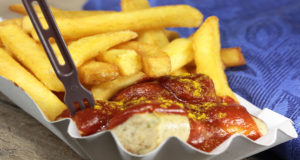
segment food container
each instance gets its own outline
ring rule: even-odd
[[[240,103],[245,106],[249,113],[257,117],[265,122],[268,128],[268,133],[264,136],[254,141],[240,134],[236,134],[232,136],[211,152],[207,153],[199,150],[184,142],[175,137],[171,137],[166,140],[158,147],[150,153],[143,155],[136,155],[129,152],[124,149],[114,134],[110,131],[106,131],[98,133],[85,137],[80,136],[75,124],[71,119],[65,119],[53,122],[48,121],[34,101],[20,88],[10,81],[0,76],[0,91],[5,95],[13,102],[33,117],[50,130],[73,149],[77,153],[83,158],[95,160],[102,159],[115,160],[119,159],[132,160],[163,160],[167,159],[178,160],[193,160],[216,159],[228,160],[241,159],[252,155],[297,137],[298,136],[291,120],[283,116],[268,109],[260,109],[241,97],[236,95]]]

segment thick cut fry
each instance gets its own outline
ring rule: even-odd
[[[232,48],[225,48],[221,49],[221,58],[226,67],[230,67],[241,66],[246,64],[246,62],[244,58],[242,51],[241,53],[241,48],[239,47],[236,47]]]
[[[110,81],[116,79],[119,75],[119,70],[117,66],[112,64],[94,61],[90,61],[83,65],[79,68],[79,77],[82,83],[88,85],[97,85],[104,82]]]
[[[56,21],[61,32],[65,40],[72,40],[80,38],[86,36],[93,35],[99,33],[110,32],[114,31],[127,30],[127,29],[137,31],[155,29],[159,29],[169,27],[196,27],[200,25],[204,16],[196,9],[190,6],[186,5],[174,5],[176,6],[171,6],[155,7],[147,9],[129,12],[113,13],[109,14],[89,16],[75,19],[65,18],[56,18]],[[23,22],[23,29],[30,33],[34,29],[30,22],[28,23]],[[46,23],[45,19],[41,18],[41,23]]]
[[[13,19],[8,19],[1,22],[0,21],[0,26],[12,24],[16,25],[20,27],[21,27],[22,22],[22,18],[15,18]]]
[[[101,54],[97,57],[97,60],[102,61],[104,61],[118,66],[120,70],[121,75],[126,76],[130,75],[135,74],[141,71],[142,68],[141,59],[140,55],[135,52],[134,50],[118,49],[113,49]]]
[[[143,9],[150,8],[150,4],[149,4],[148,0],[121,0],[121,5],[122,11],[126,11],[124,12],[130,11],[134,11]]]
[[[176,31],[164,30],[164,32],[167,37],[169,41],[170,42],[178,38],[180,38],[180,37],[179,33],[175,32]]]
[[[175,76],[186,75],[184,74],[189,74],[189,73],[186,68],[182,67],[182,68],[176,70],[171,73],[171,75]]]
[[[171,64],[169,56],[159,48],[155,46],[141,43],[139,42],[127,42],[129,43],[122,44],[118,46],[117,47],[117,48],[122,49],[130,49],[134,50],[139,54],[141,55],[143,70],[148,76],[153,77],[157,77],[167,75],[170,73],[171,69]]]
[[[27,11],[26,10],[22,4],[13,4],[9,6],[9,10],[16,13],[23,15],[27,15]],[[34,5],[34,8],[37,13],[42,13],[40,8],[38,7],[40,6]],[[52,7],[50,7],[51,11],[54,13],[58,11],[62,11],[62,10]]]
[[[146,76],[144,73],[140,72],[139,73],[128,76],[120,77],[112,81],[105,82],[99,85],[92,87],[92,93],[96,101],[97,100],[108,100],[119,91],[133,84],[134,84],[143,79],[147,77]]]
[[[59,17],[72,18],[78,18],[82,17],[95,15],[100,14],[104,14],[113,13],[117,11],[98,11],[100,10],[94,11],[86,11],[88,10],[82,11],[70,11],[58,9],[59,8],[50,7],[51,10],[55,18]],[[27,14],[26,10],[22,4],[14,4],[10,6],[9,5],[9,9],[14,12],[17,13],[24,15],[28,15]],[[39,17],[41,17],[42,13],[39,7],[36,6],[34,7]]]
[[[196,32],[193,37],[193,46],[195,54],[196,72],[205,74],[209,76],[213,80],[215,87],[217,95],[222,97],[229,96],[234,99],[238,102],[234,94],[228,84],[227,79],[225,73],[223,69],[223,63],[221,59],[220,52],[221,50],[219,29],[218,18],[214,16],[210,16],[212,17],[208,17],[198,30]]]
[[[169,43],[168,39],[164,33],[164,30],[160,29],[156,29],[158,30],[150,30],[139,32],[139,34],[138,41],[143,43],[155,45],[161,48],[165,46]],[[149,4],[148,0],[121,0],[121,7],[123,12],[131,11],[135,11],[145,9],[150,8],[150,4]]]
[[[0,48],[0,76],[2,76],[15,83],[27,93],[35,102],[42,111],[47,118],[51,121],[54,121],[57,116],[61,114],[61,112],[68,108],[47,88],[39,81],[10,56],[6,51]]]
[[[33,73],[40,80],[51,90],[59,92],[64,91],[64,87],[60,81],[57,77],[43,49],[31,38],[20,28],[14,25],[7,25],[0,28],[0,37],[5,47],[11,52],[14,57]]]
[[[0,47],[3,48],[4,48],[4,45],[0,37]]]
[[[169,41],[163,30],[159,29],[161,30],[150,30],[142,32],[139,33],[138,41],[144,43],[153,45],[157,46],[161,48],[165,47],[169,42]]]
[[[94,36],[85,37],[76,41],[72,42],[68,47],[71,55],[76,66],[78,67],[82,65],[85,62],[91,59],[96,57],[99,53],[103,53],[104,52],[110,48],[118,44],[128,41],[137,37],[137,33],[130,31],[122,31],[118,32],[108,33],[94,35]],[[61,54],[59,54],[58,58],[60,62],[63,61]],[[57,54],[57,49],[55,51]]]
[[[171,62],[171,72],[172,72],[181,68],[185,65],[189,63],[193,60],[194,55],[192,45],[192,41],[188,39],[181,38],[173,41],[162,50],[166,53],[167,53],[170,58]]]

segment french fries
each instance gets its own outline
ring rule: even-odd
[[[83,17],[76,19],[61,18],[59,17],[55,19],[61,32],[63,36],[66,41],[77,39],[82,37],[87,36],[93,35],[98,33],[118,31],[123,30],[130,30],[139,31],[144,30],[159,29],[167,27],[195,27],[199,26],[203,19],[203,15],[196,9],[187,5],[176,5],[172,6],[155,7],[147,9],[135,11],[128,12],[114,13],[108,14]],[[31,23],[26,22],[26,17],[23,22],[23,29],[30,33],[34,29]],[[45,19],[41,18],[41,23],[46,23]],[[27,21],[29,20],[27,17]]]
[[[173,41],[162,50],[166,53],[167,53],[170,58],[171,64],[171,72],[172,72],[181,68],[192,61],[194,57],[193,52],[192,44],[191,40],[181,38]]]
[[[225,48],[221,49],[221,58],[223,62],[226,67],[232,67],[241,66],[246,64],[246,62],[244,58],[242,51],[241,53],[241,48],[239,47],[235,47],[233,48]]]
[[[214,16],[207,18],[197,31],[188,38],[181,38],[176,31],[164,30],[168,27],[197,27],[202,23],[203,15],[193,7],[186,5],[179,5],[155,7],[151,8],[147,0],[121,0],[122,12],[112,11],[68,11],[52,7],[51,9],[61,32],[68,45],[68,49],[77,68],[80,81],[91,90],[96,100],[108,100],[120,90],[147,77],[157,77],[169,75],[183,75],[192,73],[200,73],[208,75],[213,81],[216,89],[217,95],[223,97],[228,95],[237,101],[231,89],[229,88],[224,68],[247,64],[239,47],[221,49],[218,19]],[[0,75],[16,83],[28,93],[41,108],[49,120],[53,120],[67,107],[50,91],[63,92],[65,88],[56,76],[42,47],[24,7],[20,4],[16,4],[9,7],[11,11],[24,15],[24,18],[11,19],[0,22],[0,47],[7,49],[0,49]],[[50,39],[54,51],[59,62],[63,65],[64,61],[56,44]],[[34,6],[43,26],[47,24],[39,7]]]
[[[130,75],[135,74],[141,71],[142,67],[141,60],[141,56],[134,51],[135,50],[121,49],[112,49],[108,51],[101,54],[97,57],[97,60],[107,62],[118,66],[120,70],[121,75],[125,76],[129,76]]]
[[[57,17],[74,18],[78,18],[82,17],[95,15],[100,14],[104,14],[113,13],[117,11],[67,11],[52,7],[50,7],[50,9],[56,19]],[[14,5],[10,5],[9,8],[11,11],[22,15],[27,15],[27,14],[26,10],[22,4],[12,4]],[[35,10],[40,18],[42,14],[42,13],[39,7],[38,6],[34,6]]]
[[[13,4],[9,6],[9,10],[16,13],[23,15],[27,15],[27,12],[25,8],[22,4]],[[37,13],[42,13],[42,12],[39,6],[35,5],[34,4],[34,8]],[[62,11],[62,10],[52,7],[50,7],[51,11],[55,13],[55,12]]]
[[[11,51],[12,55],[28,69],[51,90],[59,92],[64,91],[64,88],[61,82],[57,77],[44,51],[34,40],[16,25],[5,25],[0,28],[0,37],[5,47],[10,51]]]
[[[149,4],[148,0],[121,0],[121,7],[122,11],[126,12],[130,11],[134,11],[143,9],[150,8],[150,4]]]
[[[79,76],[80,80],[83,84],[90,85],[96,85],[100,84],[104,82],[110,81],[116,79],[119,75],[119,70],[117,66],[112,64],[94,61],[93,60],[89,62],[88,62],[80,67],[78,71]]]
[[[13,24],[18,26],[21,27],[22,21],[22,19],[20,18],[16,18],[12,19],[8,19],[1,22],[0,23],[0,27],[6,25]]]
[[[137,33],[130,31],[122,31],[118,32],[108,33],[93,35],[94,36],[85,37],[71,43],[68,47],[69,50],[71,55],[74,62],[77,67],[81,66],[83,63],[93,58],[94,58],[100,53],[104,52],[110,48],[116,45],[121,43],[126,42],[137,37]],[[57,54],[60,62],[63,61],[61,54]],[[60,51],[56,51],[56,53],[59,52]]]
[[[165,46],[169,43],[167,36],[165,34],[163,29],[158,29],[156,30],[150,30],[139,32],[139,34],[138,41],[143,43],[155,45],[161,48]],[[146,0],[121,0],[121,5],[122,11],[126,12],[131,11],[135,11],[150,8],[150,5],[148,1]]]
[[[168,30],[164,30],[164,32],[167,37],[169,41],[170,42],[174,40],[175,39],[180,38],[180,37],[179,33],[178,33],[174,31]]]
[[[112,81],[109,81],[93,87],[92,88],[91,90],[95,100],[108,100],[119,91],[133,84],[134,84],[143,79],[147,77],[146,76],[143,72],[139,72],[139,73],[128,76],[120,77]]]
[[[164,31],[164,30],[159,29],[161,30],[151,30],[143,32],[140,32],[139,34],[138,41],[144,43],[154,45],[160,47],[158,48],[162,48],[166,46],[169,42],[169,41]]]
[[[127,42],[127,43],[117,46],[117,48],[122,49],[130,49],[134,50],[139,54],[141,55],[143,70],[144,73],[151,77],[157,77],[170,74],[171,68],[171,64],[169,56],[159,48],[155,46],[138,42]]]
[[[186,68],[183,67],[183,68],[178,69],[172,72],[171,75],[176,76],[187,74],[189,74],[189,73]]]
[[[63,102],[62,102],[48,89],[38,80],[25,69],[7,53],[4,49],[0,48],[0,76],[2,76],[15,83],[27,93],[35,102],[38,105],[45,115],[50,121],[54,121],[58,115],[67,108]]]
[[[193,36],[193,42],[194,53],[196,68],[196,72],[208,75],[212,79],[214,83],[217,95],[222,97],[229,96],[234,99],[238,102],[234,94],[228,84],[227,79],[225,73],[223,69],[223,64],[220,53],[221,51],[220,36],[219,29],[218,18],[214,16],[210,16],[205,21]]]

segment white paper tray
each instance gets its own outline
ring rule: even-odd
[[[237,95],[237,97],[240,103],[247,108],[248,112],[262,120],[267,124],[269,130],[268,134],[255,141],[253,141],[243,135],[237,134],[232,136],[210,153],[203,152],[174,137],[169,138],[152,152],[144,155],[138,155],[132,154],[126,151],[114,135],[109,131],[99,133],[85,137],[80,136],[75,125],[71,119],[66,119],[54,122],[48,121],[41,111],[31,98],[20,88],[10,81],[0,76],[0,91],[5,95],[13,102],[33,117],[50,130],[68,145],[84,159],[99,160],[117,160],[121,159],[130,160],[164,160],[168,159],[177,160],[204,160],[208,159],[221,160],[228,160],[241,159],[252,155],[297,137],[298,136],[291,120],[283,116],[268,109],[261,110],[241,97]]]

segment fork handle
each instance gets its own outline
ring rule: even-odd
[[[80,104],[81,109],[84,109],[83,98],[87,101],[90,107],[94,107],[95,103],[94,99],[91,93],[85,88],[81,84],[78,77],[78,72],[76,67],[72,59],[64,41],[62,37],[51,12],[48,5],[45,0],[22,0],[23,3],[30,18],[35,29],[44,48],[48,57],[57,76],[61,81],[64,85],[65,89],[65,96],[64,100],[73,116],[76,112],[76,109],[74,105],[76,101]],[[32,4],[34,1],[37,2],[44,16],[49,28],[48,29],[44,29],[41,24],[36,12],[35,11]],[[58,60],[49,41],[50,38],[53,38],[56,42],[59,49],[65,62],[64,66],[60,64]]]
[[[25,7],[30,18],[42,44],[48,56],[56,74],[60,80],[64,83],[66,83],[67,82],[63,79],[66,77],[78,78],[77,75],[77,70],[70,55],[65,43],[55,22],[52,14],[45,0],[22,0]],[[35,11],[32,4],[34,1],[37,2],[41,9],[45,18],[49,28],[48,29],[44,29],[41,24],[36,12]],[[60,65],[49,41],[50,37],[51,38],[55,39],[57,45],[60,51],[65,62],[65,64],[64,65]]]

